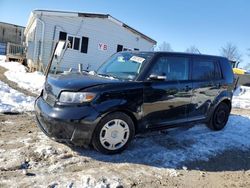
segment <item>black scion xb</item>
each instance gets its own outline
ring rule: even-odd
[[[47,78],[44,89],[41,94],[37,99],[35,105],[36,117],[40,128],[46,135],[58,141],[66,141],[81,146],[93,145],[95,149],[103,153],[110,154],[118,153],[125,149],[136,134],[144,132],[148,130],[154,130],[179,126],[184,126],[190,123],[201,122],[207,124],[212,130],[219,130],[223,129],[227,122],[231,109],[231,105],[233,86],[233,75],[231,67],[227,59],[222,57],[181,53],[155,52],[119,52],[111,57],[95,72],[65,72],[54,75],[50,74]]]

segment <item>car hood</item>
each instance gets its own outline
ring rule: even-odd
[[[110,78],[108,77],[104,77],[95,75],[91,75],[87,73],[69,73],[65,74],[49,75],[46,81],[45,87],[46,91],[48,91],[54,95],[54,96],[58,96],[60,92],[64,90],[71,91],[77,91],[90,87],[98,85],[111,83],[120,82],[119,80]]]

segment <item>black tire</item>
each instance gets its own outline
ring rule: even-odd
[[[93,134],[92,140],[92,144],[96,150],[104,154],[116,154],[121,152],[127,148],[130,141],[134,138],[135,130],[134,124],[132,120],[129,116],[124,113],[118,112],[113,113],[109,114],[102,119],[98,124]],[[121,120],[127,124],[128,130],[129,133],[127,133],[128,135],[126,139],[128,140],[119,148],[117,149],[109,149],[104,147],[104,145],[108,145],[105,143],[101,144],[101,136],[102,138],[101,132],[102,130],[102,133],[106,131],[103,129],[106,124],[116,120]],[[124,135],[125,136],[126,132]]]
[[[227,124],[230,113],[230,109],[229,105],[223,102],[219,104],[214,111],[207,125],[210,129],[218,131],[223,129],[226,125]]]

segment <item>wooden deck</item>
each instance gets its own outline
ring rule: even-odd
[[[8,43],[7,46],[6,61],[16,61],[22,63],[24,62],[25,58],[25,49],[23,45],[16,44],[12,43]]]

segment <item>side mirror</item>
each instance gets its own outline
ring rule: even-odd
[[[153,74],[151,74],[148,79],[149,80],[156,80],[163,81],[167,79],[167,77],[166,76],[162,76]]]

